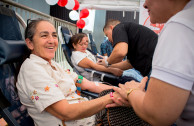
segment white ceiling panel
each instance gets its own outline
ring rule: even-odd
[[[86,8],[90,9],[103,10],[108,10],[123,11],[139,11],[140,0],[78,0],[80,4],[80,9]]]

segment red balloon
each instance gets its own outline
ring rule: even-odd
[[[68,0],[59,0],[57,4],[62,7],[63,7],[67,4]]]
[[[80,13],[80,18],[84,18],[88,17],[89,13],[89,10],[87,9],[82,9]]]
[[[71,10],[78,10],[79,6],[79,1],[77,0],[75,0],[75,5],[73,9]]]
[[[78,28],[82,29],[83,28],[85,27],[85,21],[83,19],[79,19],[81,20],[78,20],[76,24]]]

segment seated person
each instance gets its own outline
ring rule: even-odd
[[[60,126],[64,125],[68,126],[89,125],[95,125],[95,119],[93,115],[105,108],[106,104],[113,103],[109,95],[108,95],[89,101],[85,98],[77,94],[76,93],[76,85],[78,86],[77,91],[79,94],[80,89],[87,90],[98,93],[106,89],[111,89],[112,87],[110,86],[92,82],[73,72],[63,70],[63,69],[59,64],[52,60],[54,58],[58,45],[58,39],[57,35],[56,30],[53,25],[49,21],[41,19],[36,20],[32,20],[27,26],[25,33],[25,40],[28,47],[30,51],[29,58],[25,59],[20,68],[19,73],[17,77],[17,81],[16,85],[20,99],[21,103],[26,106],[29,114],[32,118],[36,126]],[[118,97],[120,96],[114,93],[114,97]]]
[[[91,53],[87,50],[88,44],[88,38],[86,34],[84,33],[80,33],[75,35],[74,35],[71,37],[69,46],[75,50],[72,51],[72,55],[71,58],[72,62],[77,69],[81,74],[82,75],[88,79],[90,79],[91,81],[90,75],[91,74],[83,69],[84,68],[91,68],[100,71],[111,73],[117,76],[121,76],[123,71],[117,68],[107,67],[100,65],[98,65],[96,59],[92,53]],[[99,80],[98,77],[93,77],[94,80],[97,81]]]
[[[83,76],[89,79],[91,79],[90,76],[91,73],[88,72],[83,69],[84,68],[91,68],[99,71],[108,72],[113,74],[117,76],[121,76],[123,72],[122,71],[121,69],[113,67],[106,67],[102,65],[97,64],[97,62],[93,54],[92,54],[88,51],[87,50],[88,42],[88,38],[86,34],[84,33],[78,33],[80,34],[73,35],[70,40],[70,44],[69,44],[73,49],[71,58],[72,62],[74,65]],[[135,78],[137,81],[141,81],[141,80],[143,77],[138,73],[134,70],[133,71],[131,70],[132,71],[127,71],[126,70],[125,75],[129,75],[128,72],[134,72],[134,76],[135,75],[139,77]],[[99,81],[100,79],[100,77],[96,76],[94,77],[93,77],[95,81]],[[130,78],[129,78],[130,80],[132,79]]]
[[[105,38],[105,40],[101,43],[100,47],[101,53],[101,55],[106,57],[107,55],[107,58],[110,56],[113,50],[113,43],[112,42],[107,39],[109,38]],[[123,59],[123,61],[127,59],[126,55]]]
[[[112,44],[106,37],[103,42],[102,42],[100,46],[101,54],[103,56],[108,56],[109,57],[112,52],[113,48]]]

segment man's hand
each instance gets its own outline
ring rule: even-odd
[[[114,101],[112,102],[114,103],[106,105],[106,107],[115,107],[120,105],[121,106],[129,106],[129,107],[131,106],[129,101],[128,100],[127,95],[127,91],[129,91],[129,89],[138,89],[144,91],[145,85],[147,81],[148,78],[146,77],[144,77],[140,83],[134,81],[126,82],[125,85],[121,84],[119,84],[119,87],[114,87],[112,88],[116,91],[114,92],[117,96],[118,97],[114,97],[110,98]]]
[[[139,82],[132,81],[128,82],[125,83],[125,85],[121,84],[119,84],[119,87],[121,88],[115,87],[113,88],[115,91],[119,93],[122,97],[122,98],[127,99],[128,99],[127,96],[127,91],[129,91],[131,89],[137,89],[142,91],[146,91],[144,90],[145,88],[145,86],[148,79],[147,77],[144,77],[139,84]]]

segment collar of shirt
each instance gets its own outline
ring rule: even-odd
[[[30,54],[30,59],[33,60],[38,63],[47,65],[48,63],[50,66],[49,62],[38,56],[33,54]],[[56,67],[54,61],[51,60],[51,67]]]

